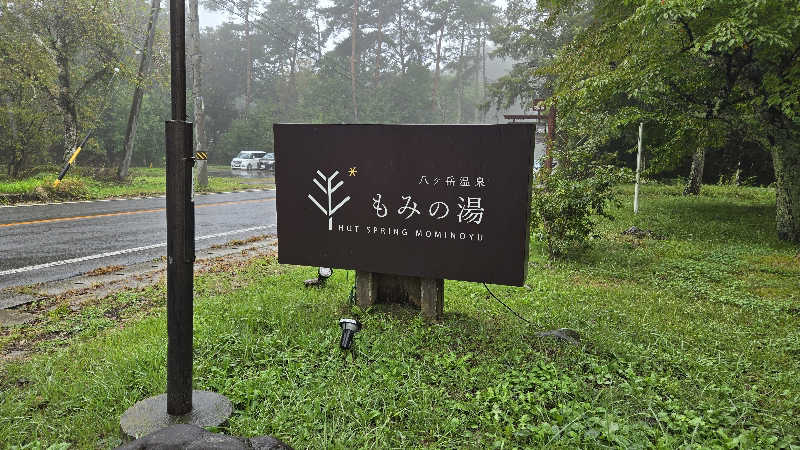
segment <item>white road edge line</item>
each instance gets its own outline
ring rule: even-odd
[[[58,261],[2,271],[0,271],[0,276],[10,275],[53,267],[109,257],[138,252],[166,246],[166,242],[161,243],[121,250],[76,258]],[[204,236],[196,237],[196,241],[211,239],[228,235],[267,229],[275,227],[277,225],[269,225],[267,226],[260,226],[212,234]]]

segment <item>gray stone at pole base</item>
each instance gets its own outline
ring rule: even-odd
[[[247,439],[209,432],[195,425],[177,424],[154,432],[142,438],[119,447],[117,450],[164,450],[168,449],[209,450],[243,450],[247,449],[268,450],[291,450],[292,448],[283,442],[271,436],[260,436]]]
[[[440,319],[443,312],[443,306],[444,280],[376,273],[372,272],[356,271],[356,295],[358,304],[362,309],[378,303],[409,303],[419,307],[425,319],[430,321]]]
[[[224,425],[230,417],[232,412],[232,404],[227,398],[215,392],[192,390],[192,410],[185,415],[175,416],[167,414],[167,393],[145,399],[135,404],[122,415],[120,424],[123,440],[130,440],[139,438],[171,425],[180,424],[190,424],[203,427]]]
[[[564,342],[576,345],[580,345],[580,336],[578,332],[574,330],[565,328],[559,328],[561,329],[551,330],[536,333],[536,337],[537,336],[542,338],[551,337]]]

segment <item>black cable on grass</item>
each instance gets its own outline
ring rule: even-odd
[[[491,296],[497,301],[510,311],[520,319],[526,323],[530,325],[532,325],[532,323],[528,320],[523,317],[518,313],[497,297],[489,288],[486,284],[487,283],[483,283],[484,286]]]
[[[486,283],[482,283],[485,288],[490,295],[498,302],[506,308],[522,321],[530,325],[533,323],[526,319],[505,303],[496,296],[489,288]],[[356,284],[354,279],[354,284],[352,285],[351,290],[348,297],[348,301],[351,307],[356,305]]]
[[[355,281],[351,289],[348,300],[350,305],[351,306],[355,306],[356,302],[356,284]]]

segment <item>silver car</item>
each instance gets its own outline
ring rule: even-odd
[[[231,169],[243,169],[250,170],[259,168],[259,163],[265,160],[267,153],[262,151],[241,151],[231,162]]]
[[[264,158],[260,161],[258,165],[258,169],[273,170],[274,170],[274,153],[267,153],[265,158]]]

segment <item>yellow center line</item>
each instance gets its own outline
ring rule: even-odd
[[[15,226],[36,224],[60,222],[105,217],[122,216],[127,215],[151,213],[165,211],[167,208],[157,208],[155,209],[146,209],[142,210],[128,211],[90,215],[42,219],[27,221],[0,224],[0,227],[10,227]],[[273,197],[268,199],[261,199],[221,202],[197,205],[194,208],[201,208],[242,204],[271,201],[275,200]]]

